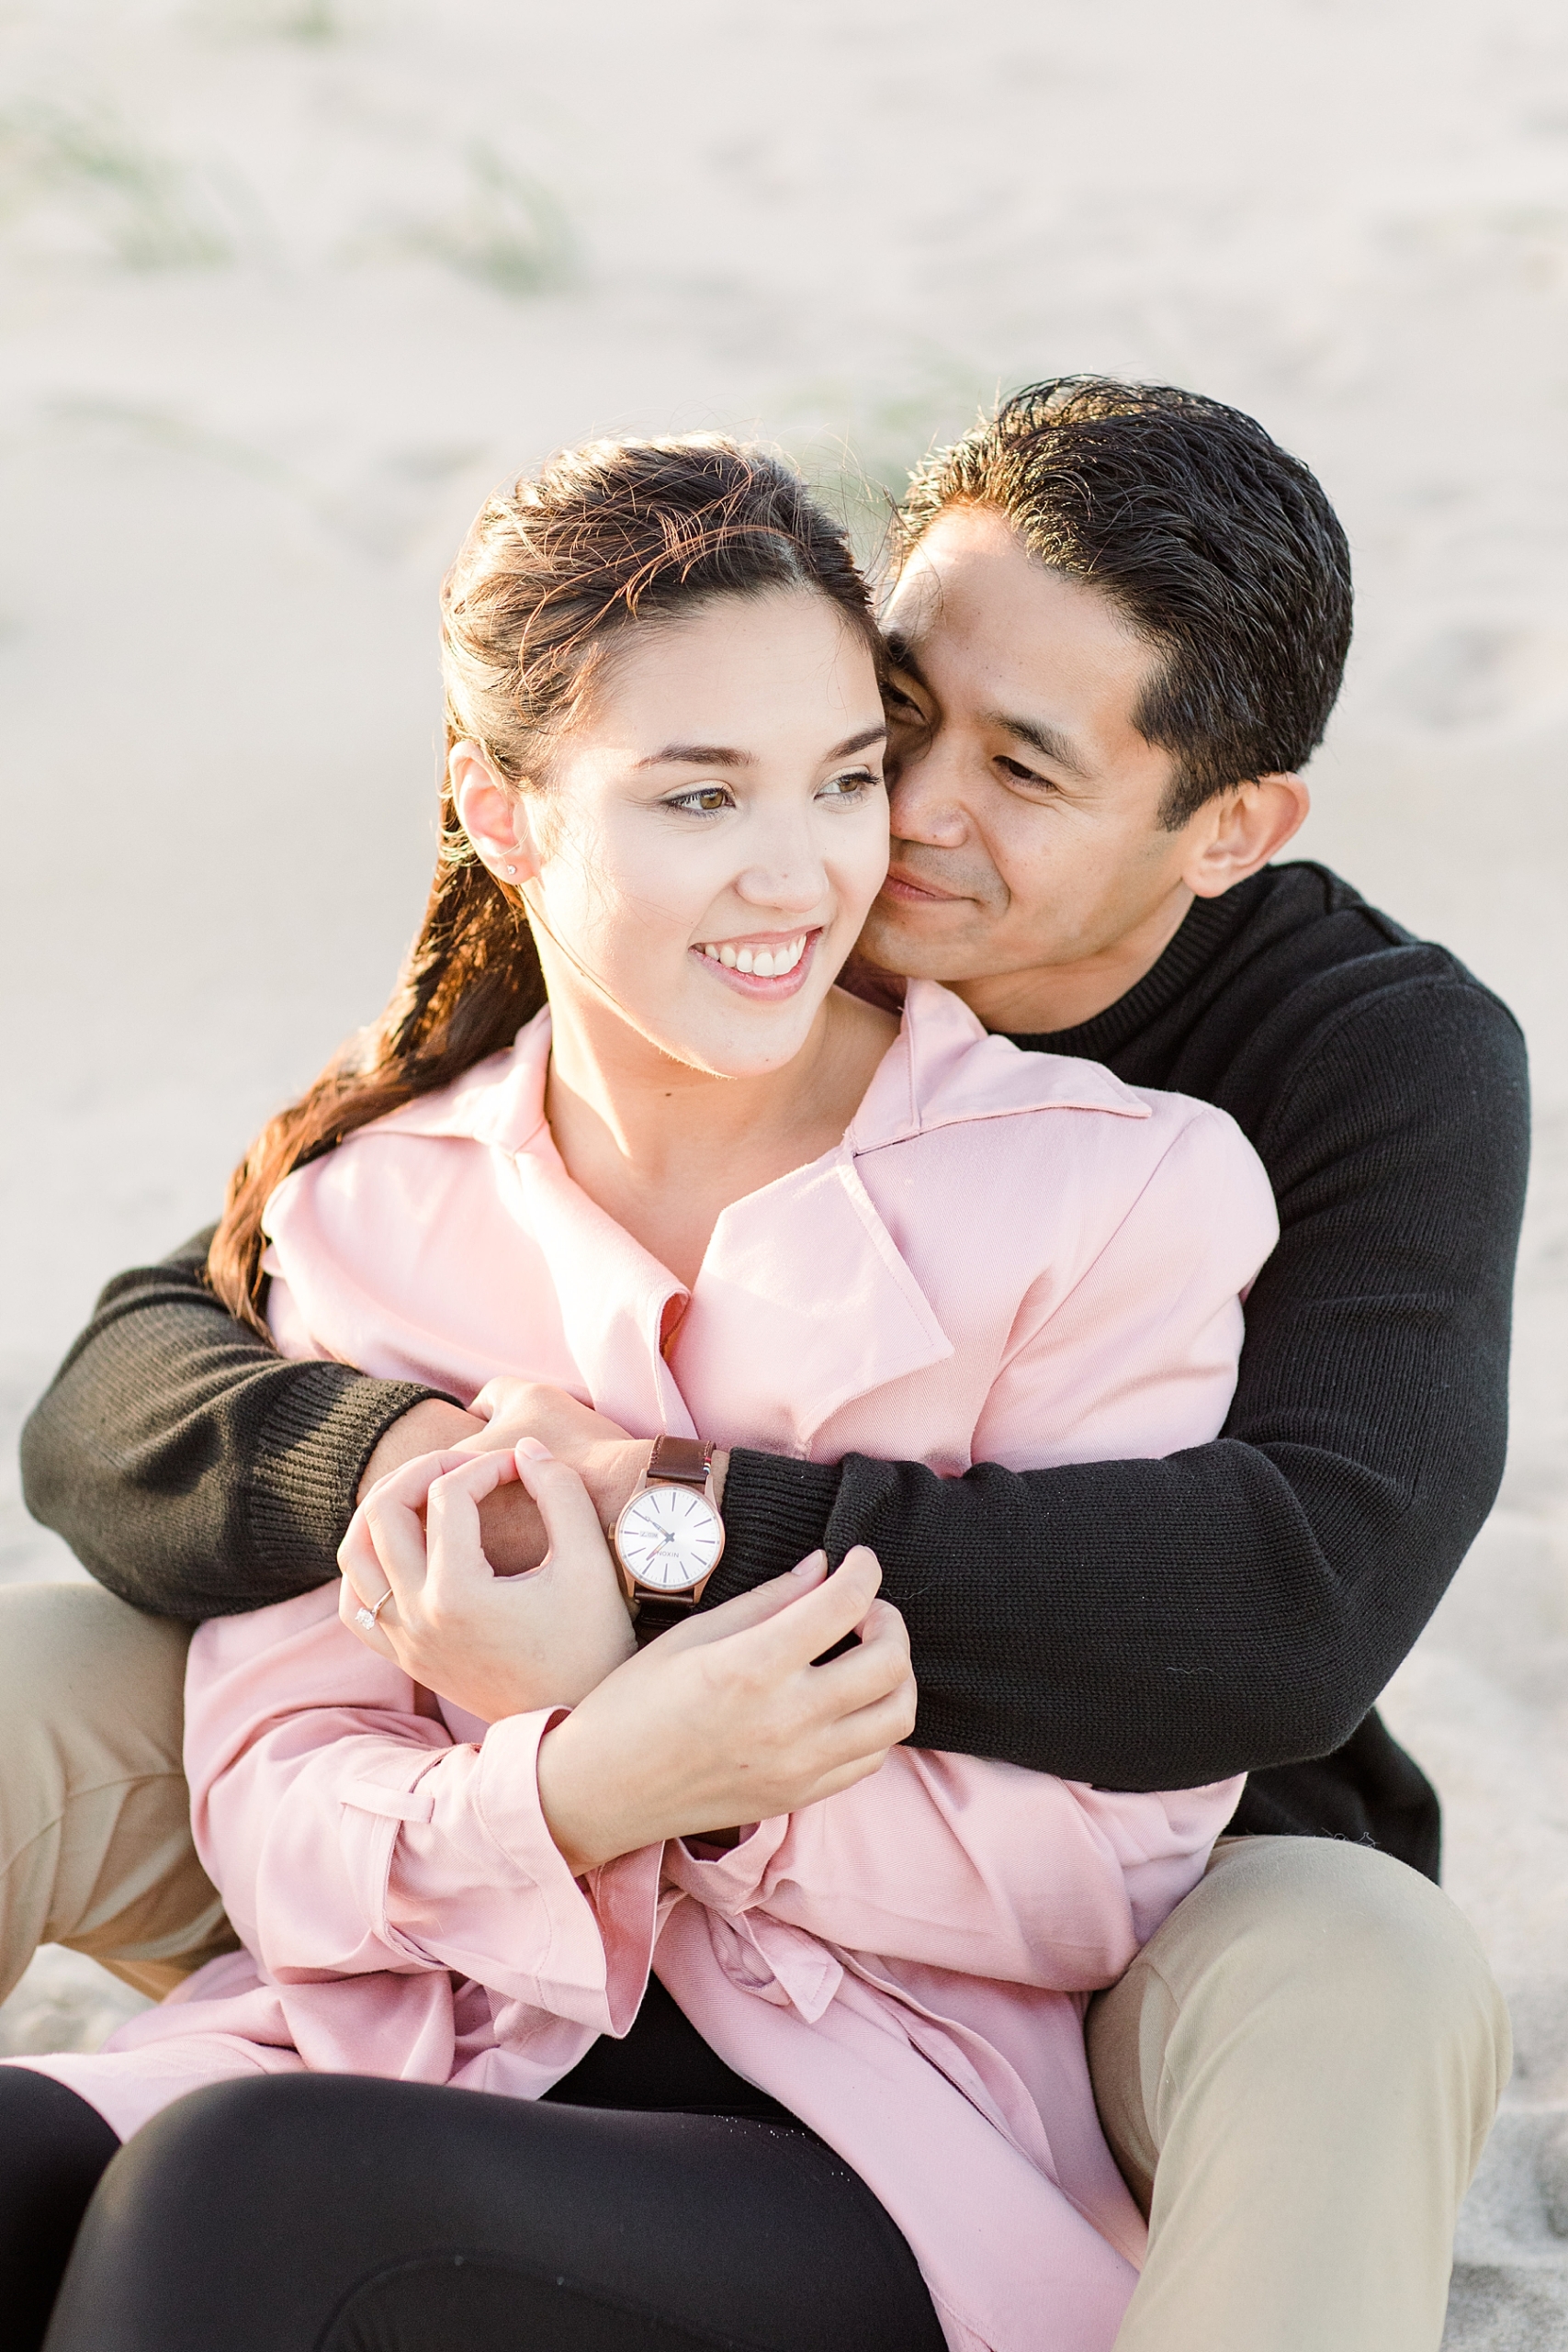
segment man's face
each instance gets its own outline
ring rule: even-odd
[[[890,762],[893,865],[861,939],[862,955],[886,970],[949,983],[991,1027],[1055,1027],[1054,978],[1071,967],[1107,1004],[1156,959],[1192,900],[1182,876],[1193,849],[1187,832],[1164,830],[1158,814],[1174,774],[1172,754],[1150,746],[1132,722],[1157,656],[1100,592],[1034,561],[1009,524],[992,509],[949,510],[928,530],[897,583],[885,619],[897,658]]]

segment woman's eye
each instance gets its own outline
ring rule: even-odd
[[[666,807],[705,816],[716,814],[732,806],[733,802],[728,788],[720,786],[710,786],[671,797],[664,803]]]
[[[818,797],[832,799],[850,800],[858,798],[880,787],[881,778],[870,770],[861,770],[837,776],[823,787]]]

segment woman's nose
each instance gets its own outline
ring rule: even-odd
[[[757,843],[752,863],[737,880],[738,894],[749,904],[773,907],[787,912],[806,912],[820,905],[827,885],[826,867],[819,849],[807,828],[791,826],[781,830],[764,843]]]
[[[750,905],[772,908],[784,912],[806,912],[819,907],[825,894],[826,876],[821,862],[804,859],[787,865],[754,865],[737,878],[736,890],[740,899]]]

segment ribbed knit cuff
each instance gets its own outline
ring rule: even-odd
[[[703,1606],[714,1605],[780,1576],[825,1543],[829,1520],[837,1498],[842,1465],[816,1464],[738,1449],[731,1452],[722,1498],[727,1548],[704,1597]]]
[[[321,1582],[336,1574],[336,1553],[354,1510],[358,1484],[369,1457],[387,1429],[416,1405],[432,1397],[457,1404],[457,1400],[415,1384],[378,1380],[334,1363],[299,1363],[287,1381],[280,1380],[258,1434],[249,1481],[248,1531],[259,1563],[300,1589],[303,1570],[315,1569]]]

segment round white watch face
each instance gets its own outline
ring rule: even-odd
[[[654,1484],[631,1500],[621,1515],[615,1530],[616,1547],[626,1568],[643,1586],[673,1591],[686,1589],[702,1579],[715,1565],[723,1546],[723,1523],[706,1498],[696,1488],[674,1484]]]

